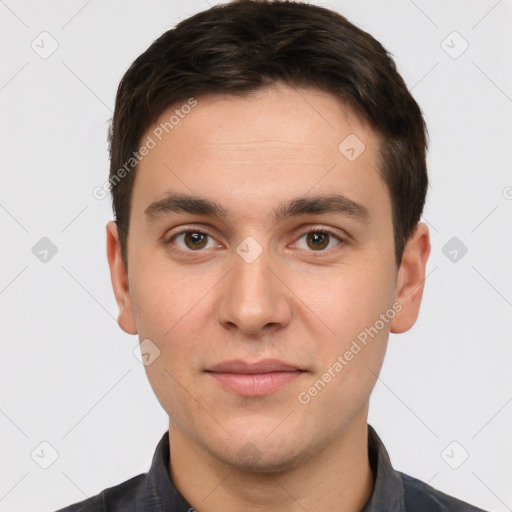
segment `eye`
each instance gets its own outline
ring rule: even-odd
[[[327,250],[340,244],[343,240],[327,228],[313,228],[299,238],[295,244],[298,248],[319,252]]]
[[[208,234],[200,231],[192,230],[187,231],[183,231],[172,236],[166,243],[177,245],[180,249],[188,251],[196,251],[216,247],[220,245]]]

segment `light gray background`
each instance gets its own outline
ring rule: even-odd
[[[2,328],[0,371],[0,511],[48,511],[85,498],[147,470],[155,447],[168,423],[133,352],[139,342],[119,329],[106,258],[104,225],[112,218],[109,199],[95,200],[91,191],[107,179],[108,162],[106,133],[119,80],[131,62],[160,34],[188,15],[208,7],[208,2],[83,0],[39,2],[0,0],[0,124],[1,156],[0,218],[2,229],[0,300]],[[512,510],[512,387],[510,382],[512,283],[510,270],[512,209],[511,143],[512,123],[512,2],[505,0],[458,1],[396,0],[364,2],[354,1],[323,2],[378,38],[395,56],[399,69],[426,115],[431,137],[429,160],[431,185],[424,220],[431,226],[432,248],[421,318],[409,333],[392,336],[385,365],[372,397],[370,421],[385,442],[395,467],[458,497],[493,511]],[[43,237],[48,237],[59,251],[44,264],[31,249]],[[469,252],[453,263],[441,249],[454,236],[464,243]],[[51,462],[52,450],[41,442],[48,442],[59,456],[47,470],[39,466]],[[54,38],[59,48],[47,59],[39,55],[50,50]],[[466,450],[470,457],[457,469],[450,468],[464,458]]]

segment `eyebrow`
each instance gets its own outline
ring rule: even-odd
[[[363,223],[369,222],[371,218],[368,208],[363,205],[352,200],[341,194],[331,194],[329,195],[322,195],[298,197],[281,204],[274,210],[273,217],[276,222],[292,217],[303,215],[317,215],[327,213],[341,214]],[[203,197],[190,195],[170,193],[165,198],[151,203],[144,211],[149,222],[170,213],[186,213],[195,215],[214,216],[222,220],[228,219],[230,211],[217,202]]]

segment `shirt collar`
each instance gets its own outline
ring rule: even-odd
[[[193,509],[180,494],[172,481],[169,471],[169,432],[167,431],[160,440],[155,451],[150,469],[136,498],[136,512],[187,512]],[[388,454],[382,442],[373,428],[368,424],[368,448],[370,463],[374,476],[374,488],[370,498],[361,512],[378,512],[384,510],[392,510],[396,512],[405,512],[403,480],[393,468]]]
[[[372,426],[368,425],[368,448],[370,464],[374,475],[374,488],[370,498],[361,512],[376,512],[384,510],[392,510],[396,512],[405,512],[404,493],[403,481],[399,473],[393,469],[389,456],[385,447],[381,440]]]
[[[150,469],[147,474],[144,483],[137,496],[136,501],[136,512],[187,512],[193,509],[185,500],[177,490],[170,476],[169,467],[170,454],[169,445],[169,431],[167,431],[160,440],[155,451]]]

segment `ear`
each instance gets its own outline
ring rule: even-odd
[[[402,333],[407,331],[413,326],[416,321],[418,316],[424,288],[426,264],[431,250],[428,226],[423,223],[418,223],[413,234],[406,245],[398,274],[397,283],[396,301],[401,304],[402,308],[394,318],[389,326],[392,333]]]
[[[121,255],[121,247],[117,225],[113,220],[106,225],[107,245],[107,256],[110,269],[111,280],[116,300],[119,310],[118,323],[122,330],[129,334],[137,334],[134,311],[129,288],[127,269]]]

